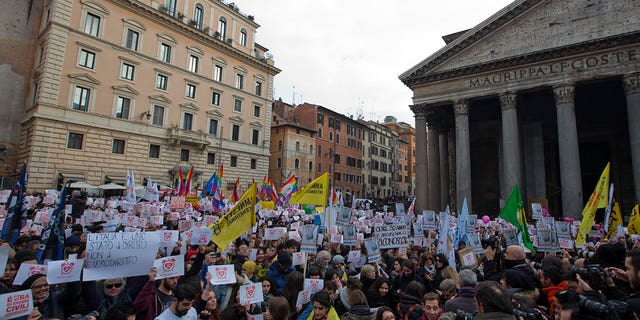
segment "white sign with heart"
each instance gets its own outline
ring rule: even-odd
[[[294,252],[292,255],[292,264],[293,266],[305,264],[306,262],[306,253],[304,252]]]
[[[84,263],[84,259],[69,259],[65,260],[49,261],[47,265],[47,282],[50,284],[68,283],[69,282],[80,281],[82,269]]]
[[[47,265],[32,264],[28,264],[25,263],[21,264],[19,269],[13,282],[13,285],[20,285],[28,278],[36,274],[46,274],[47,269]]]
[[[184,275],[184,258],[181,254],[176,256],[170,256],[154,260],[153,266],[157,268],[157,273],[156,280],[175,277]]]
[[[234,266],[232,265],[213,265],[208,267],[208,272],[212,273],[211,284],[216,285],[236,283],[236,279],[235,275]]]
[[[312,294],[314,294],[322,290],[324,286],[324,280],[322,279],[304,279],[304,285],[303,289],[306,290],[310,290]]]
[[[239,290],[239,301],[241,305],[264,302],[262,287],[262,282],[253,283],[241,286]]]

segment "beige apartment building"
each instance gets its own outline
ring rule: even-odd
[[[399,190],[402,195],[405,190],[407,195],[414,195],[415,177],[415,152],[416,148],[415,141],[415,129],[410,124],[403,122],[398,122],[396,118],[392,116],[385,117],[384,125],[394,131],[398,136],[399,143],[398,164],[399,165],[398,172],[402,177],[401,181],[398,179]]]
[[[381,197],[383,198],[395,194],[398,190],[393,178],[395,152],[398,151],[391,148],[395,145],[398,138],[394,132],[385,126],[374,121],[359,120],[357,121],[367,127],[366,135],[367,134],[363,157],[364,165],[363,170],[364,178],[367,184],[366,194],[370,198]]]
[[[54,188],[66,179],[83,180],[94,185],[123,181],[126,169],[133,169],[138,183],[148,176],[164,185],[173,185],[179,167],[187,168],[191,163],[197,168],[194,185],[201,187],[220,163],[224,164],[224,177],[230,186],[239,176],[243,186],[268,174],[273,79],[280,71],[266,53],[268,49],[254,42],[258,26],[252,16],[243,14],[235,5],[215,0],[51,0],[42,4],[34,68],[29,84],[30,97],[26,101],[26,114],[22,122],[19,159],[29,161],[30,173],[29,189]]]

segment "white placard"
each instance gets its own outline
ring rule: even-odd
[[[349,252],[347,261],[350,262],[355,263],[359,261],[361,257],[361,251],[355,250]]]
[[[409,224],[393,224],[391,225],[386,225],[374,228],[374,235],[377,239],[379,248],[384,249],[407,247],[408,245],[408,239],[410,236],[410,228]]]
[[[156,258],[160,240],[158,232],[111,232],[109,233],[93,233],[88,235],[86,250],[86,265],[83,275],[83,281],[87,281],[146,275]]]
[[[240,286],[239,291],[239,301],[240,305],[243,305],[263,302],[264,300],[262,288],[262,282],[256,282],[258,283],[253,283],[245,285]]]
[[[288,239],[291,239],[295,240],[299,242],[301,242],[301,237],[298,231],[289,231],[288,234]]]
[[[300,249],[300,251],[316,254],[317,250],[318,226],[314,225],[304,225],[302,229],[302,239]]]
[[[381,256],[377,240],[376,238],[368,238],[364,240],[364,245],[366,249],[367,253],[367,261],[370,263],[380,261],[381,257]]]
[[[0,295],[0,319],[12,319],[24,316],[28,316],[32,312],[33,308],[33,302],[31,290],[24,290],[22,291],[14,292]]]
[[[304,285],[303,289],[306,290],[310,290],[312,294],[314,294],[322,290],[324,285],[324,280],[322,279],[304,279]]]
[[[157,273],[156,280],[175,277],[184,275],[184,257],[181,255],[177,255],[175,256],[170,256],[154,260],[153,266],[157,268]]]
[[[7,246],[0,246],[0,270],[4,271],[5,270],[9,255],[10,248]]]
[[[542,219],[543,215],[543,209],[541,204],[539,203],[531,203],[532,213],[532,219],[537,220]]]
[[[254,315],[247,313],[246,312],[247,316],[247,320],[264,320],[263,314],[258,314]]]
[[[302,264],[306,263],[306,252],[294,252],[292,255],[292,265],[294,266],[299,265],[304,265]]]
[[[30,277],[36,274],[46,274],[47,267],[44,265],[22,263],[19,269],[14,280],[13,285],[22,285],[23,282]]]
[[[159,247],[174,247],[179,239],[179,231],[177,230],[160,230],[162,231],[157,231],[159,234],[160,243]]]
[[[197,229],[193,229],[191,230],[192,232],[190,244],[195,245],[207,245],[212,237],[213,235],[214,230],[213,229],[205,228],[201,228]]]
[[[310,302],[311,298],[311,294],[312,295],[310,290],[302,290],[304,291],[300,291],[297,296],[296,307],[302,306],[307,303]]]
[[[212,266],[208,266],[208,272],[212,273],[211,284],[216,285],[236,283],[236,279],[235,275],[234,266],[232,265],[214,265]]]
[[[63,260],[49,261],[47,265],[47,282],[50,284],[68,283],[69,282],[80,281],[84,260],[85,259],[69,259],[67,260]]]
[[[249,249],[249,257],[248,255],[249,260],[256,261],[257,253],[258,248],[253,248]]]

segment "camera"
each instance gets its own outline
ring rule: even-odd
[[[519,305],[513,306],[515,307],[513,311],[514,316],[518,319],[523,318],[521,319],[528,320],[543,320],[545,319],[540,311],[536,309],[532,309],[522,308],[522,306],[518,304]]]
[[[475,316],[475,314],[473,313],[467,313],[464,311],[460,309],[458,309],[458,310],[454,312],[456,320],[473,320]]]
[[[605,304],[600,303],[589,299],[587,297],[580,295],[579,306],[581,312],[587,314],[592,314],[602,318],[603,319],[632,319],[633,314],[633,310],[631,306],[627,303],[619,300],[610,300]]]
[[[594,290],[599,290],[605,288],[606,284],[604,276],[605,274],[604,268],[598,264],[592,264],[584,266],[586,268],[580,268],[573,266],[569,266],[569,271],[575,274],[579,274],[583,279],[589,283]]]
[[[592,259],[595,254],[596,253],[592,251],[580,250],[579,250],[577,254],[579,258]]]
[[[541,270],[542,270],[542,264],[539,262],[534,262],[532,265],[534,269]]]

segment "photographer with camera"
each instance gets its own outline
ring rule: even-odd
[[[498,240],[493,236],[487,239],[483,239],[481,242],[483,249],[483,258],[478,269],[482,271],[481,273],[482,277],[478,280],[487,280],[500,281],[501,277],[500,273],[501,269],[500,267],[500,263],[502,256],[500,249],[500,245]]]
[[[565,280],[563,280],[562,271],[560,267],[549,265],[542,268],[540,279],[542,284],[542,290],[545,294],[548,300],[549,306],[549,314],[553,316],[554,314],[555,303],[554,301],[556,292],[561,291],[567,289],[568,282]]]
[[[605,268],[605,278],[608,286],[602,291],[608,299],[619,299],[629,304],[633,310],[636,317],[640,318],[640,249],[637,248],[627,252],[625,262],[626,271],[616,267],[611,267]],[[616,279],[626,281],[630,284],[631,290],[630,294],[627,294],[614,284],[611,274],[616,278]]]

